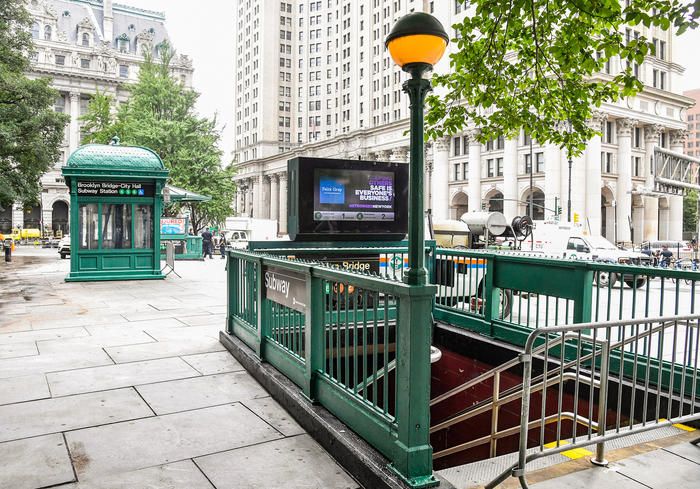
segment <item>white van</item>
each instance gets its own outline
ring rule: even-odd
[[[586,234],[582,225],[573,223],[563,223],[547,221],[535,221],[532,235],[522,243],[522,249],[542,252],[546,254],[569,259],[598,261],[612,263],[642,265],[650,265],[650,259],[648,255],[619,248],[602,236]],[[635,285],[632,276],[619,277],[615,274],[600,272],[596,275],[598,285],[607,286],[611,281],[613,286],[620,277],[630,287]],[[644,286],[646,280],[638,277],[636,287]]]

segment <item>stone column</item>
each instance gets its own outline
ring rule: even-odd
[[[69,94],[70,106],[69,140],[69,153],[71,154],[79,147],[80,141],[79,121],[80,113],[80,93],[72,92]]]
[[[510,138],[505,141],[504,149],[503,172],[503,177],[504,215],[509,223],[518,214],[518,187],[517,183],[518,151],[518,140]]]
[[[660,141],[660,135],[663,130],[663,126],[659,125],[650,125],[644,127],[645,153],[645,161],[644,166],[646,182],[645,185],[648,192],[654,191],[654,181],[653,170],[654,152]],[[659,239],[659,200],[658,196],[646,195],[642,197],[644,205],[644,219],[642,231],[642,241],[654,241]]]
[[[633,127],[637,124],[637,121],[630,119],[618,119],[617,123],[618,139],[617,173],[618,173],[616,193],[617,211],[617,238],[618,242],[627,243],[631,241],[631,232],[629,223],[631,218],[632,210],[632,182],[631,178],[632,174],[632,157],[631,152],[632,144],[631,135]]]
[[[246,199],[246,210],[248,217],[253,217],[254,197],[255,199],[254,192],[255,182],[252,178],[248,180],[247,192]]]
[[[436,140],[433,144],[433,168],[431,180],[432,211],[434,220],[445,220],[449,218],[449,156],[450,138],[444,137]]]
[[[481,144],[477,139],[480,133],[480,129],[470,129],[467,135],[469,139],[468,192],[468,207],[470,212],[481,211]]]
[[[563,209],[561,186],[562,160],[561,156],[562,152],[559,146],[550,143],[546,145],[544,149],[545,169],[544,181],[545,207],[550,210],[545,210],[545,217],[549,218],[553,215],[556,205]]]
[[[409,154],[409,150],[408,146],[401,146],[392,150],[392,154],[391,161],[404,163],[408,163]]]
[[[260,214],[261,218],[266,219],[270,219],[270,215],[271,207],[270,203],[271,201],[271,179],[269,175],[263,175],[261,180],[262,182],[262,187],[260,209]]]
[[[21,203],[12,203],[12,228],[24,228],[24,216],[23,207]]]
[[[286,171],[279,174],[279,233],[284,235],[288,233],[287,227],[288,215],[288,203],[287,175]]]
[[[585,217],[590,228],[591,233],[595,235],[600,234],[602,228],[601,203],[602,175],[601,177],[601,134],[596,134],[588,143],[586,149],[586,167],[585,171],[586,175],[585,198]],[[601,126],[607,118],[607,115],[601,112],[595,112],[589,123],[595,131],[601,131]]]
[[[673,195],[669,197],[670,207],[669,240],[682,240],[683,230],[683,195]],[[683,129],[671,131],[671,142],[670,149],[675,152],[685,154],[685,144],[688,134],[688,130]]]
[[[270,175],[270,219],[279,221],[279,182],[277,173]]]
[[[262,175],[260,175],[252,178],[252,188],[251,203],[252,205],[249,213],[250,217],[259,218],[261,217],[261,212],[262,200],[261,196],[262,192]]]
[[[376,152],[377,157],[377,161],[385,162],[389,162],[392,154],[392,150],[380,150]]]

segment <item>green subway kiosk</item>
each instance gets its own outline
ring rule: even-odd
[[[158,225],[163,207],[163,194],[168,174],[159,156],[149,148],[94,144],[82,146],[72,153],[62,171],[70,191],[71,266],[67,281],[130,280],[163,279],[160,264],[160,230]]]

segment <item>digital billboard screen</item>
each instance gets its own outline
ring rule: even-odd
[[[395,208],[394,173],[383,171],[349,172],[346,170],[328,169],[316,169],[314,177],[314,221],[393,221],[395,217],[394,206]]]
[[[288,161],[288,177],[289,191],[288,210],[289,238],[296,241],[368,240],[383,241],[402,240],[406,234],[408,218],[408,165],[404,163],[322,158],[299,157]]]

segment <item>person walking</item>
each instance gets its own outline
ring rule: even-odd
[[[203,254],[204,259],[208,255],[210,259],[213,259],[213,236],[210,230],[208,226],[202,234]]]
[[[226,250],[226,245],[227,243],[224,231],[221,231],[219,241],[219,252],[220,250],[221,259],[225,259],[226,258],[225,254]]]

